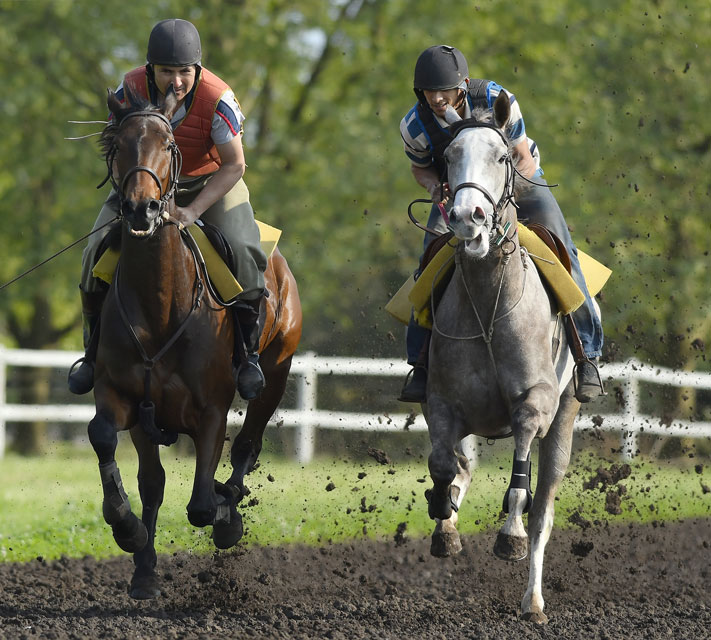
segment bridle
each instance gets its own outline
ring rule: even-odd
[[[508,140],[503,132],[497,126],[471,119],[455,122],[450,128],[453,142],[456,137],[462,130],[472,128],[485,128],[493,130],[503,141],[507,149],[504,157],[506,173],[504,188],[500,197],[497,202],[484,186],[474,182],[463,182],[450,189],[452,202],[458,192],[466,188],[472,188],[480,191],[493,207],[492,232],[497,231],[501,222],[502,212],[510,202],[516,207],[514,199],[514,186],[516,171],[514,167],[512,155],[508,150]]]
[[[179,177],[182,167],[182,155],[172,135],[172,127],[167,117],[160,112],[149,110],[141,110],[126,114],[121,120],[118,126],[117,136],[126,121],[135,117],[154,117],[160,119],[168,128],[171,133],[168,149],[171,155],[168,185],[164,193],[162,181],[152,168],[144,165],[137,165],[128,170],[121,180],[120,186],[116,181],[113,175],[113,165],[118,148],[115,141],[106,155],[106,162],[109,174],[99,187],[110,181],[118,197],[120,217],[123,213],[123,206],[126,202],[125,189],[128,179],[135,174],[142,172],[148,173],[158,186],[159,192],[159,211],[158,224],[162,224],[164,213],[177,190]]]
[[[523,177],[514,166],[512,157],[508,149],[508,140],[503,132],[494,125],[471,118],[452,123],[448,131],[452,137],[451,141],[443,148],[446,149],[455,139],[460,131],[470,128],[486,128],[491,129],[499,135],[508,150],[504,158],[506,165],[506,173],[504,189],[497,202],[484,186],[474,182],[463,182],[457,185],[452,189],[450,184],[450,197],[453,202],[456,193],[465,188],[472,188],[480,191],[493,207],[492,226],[491,234],[498,233],[499,237],[494,242],[498,247],[506,240],[510,240],[507,235],[511,225],[507,222],[502,228],[501,223],[502,213],[509,203],[518,208],[514,198],[515,182],[516,174]],[[421,224],[414,216],[412,212],[413,205],[417,203],[434,203],[432,199],[417,199],[412,201],[408,207],[408,215],[411,221],[419,228],[438,237],[444,234],[441,232]],[[445,223],[449,226],[449,222],[444,205],[438,203]],[[514,235],[517,229],[514,225]]]

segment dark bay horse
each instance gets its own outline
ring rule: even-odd
[[[545,623],[542,577],[544,550],[553,526],[555,496],[570,459],[574,419],[579,410],[571,378],[573,362],[556,304],[551,301],[528,252],[520,247],[514,203],[514,169],[509,142],[502,129],[510,115],[509,97],[502,91],[494,105],[494,113],[476,112],[471,120],[458,122],[453,109],[448,118],[454,138],[445,152],[453,203],[448,222],[457,240],[454,272],[434,315],[425,411],[432,447],[428,464],[434,487],[428,491],[429,514],[436,522],[431,551],[436,556],[448,556],[462,550],[456,527],[459,508],[472,480],[468,461],[461,451],[460,440],[471,434],[493,439],[513,436],[514,445],[513,471],[502,509],[509,514],[497,537],[494,553],[505,560],[522,560],[528,555],[528,535],[531,539],[529,582],[520,607],[523,619]],[[531,451],[534,438],[540,438],[536,492],[533,498],[530,488]],[[530,509],[527,532],[521,516]]]
[[[275,250],[265,275],[268,292],[265,326],[260,340],[261,364],[267,382],[263,393],[249,403],[243,425],[231,448],[232,476],[223,484],[214,479],[225,441],[227,415],[236,391],[232,375],[233,315],[214,299],[202,270],[181,237],[181,228],[171,217],[181,158],[169,121],[178,104],[171,91],[160,110],[129,95],[126,107],[109,91],[108,104],[114,118],[101,137],[110,176],[120,202],[121,250],[118,266],[103,308],[94,382],[96,413],[88,428],[90,441],[97,455],[103,489],[103,514],[120,548],[134,554],[135,569],[129,595],[138,599],[157,597],[161,592],[155,569],[157,559],[154,544],[158,511],[163,499],[165,475],[159,456],[159,444],[172,444],[180,433],[189,435],[195,444],[196,464],[192,494],[186,509],[189,521],[196,527],[213,526],[212,537],[217,548],[231,548],[243,536],[242,519],[235,506],[247,492],[243,477],[252,470],[261,449],[263,433],[284,392],[291,363],[301,335],[301,307],[296,283],[285,259]],[[118,431],[129,430],[139,459],[138,485],[143,509],[141,520],[132,512],[115,459]]]

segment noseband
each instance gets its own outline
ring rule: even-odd
[[[121,185],[117,184],[113,176],[113,164],[118,148],[115,142],[106,156],[108,171],[107,178],[111,183],[119,199],[119,212],[123,213],[123,206],[126,202],[124,190],[128,180],[132,176],[140,172],[148,173],[158,186],[159,194],[159,216],[164,213],[168,204],[174,196],[178,186],[178,180],[182,167],[182,155],[172,135],[172,127],[169,120],[162,113],[148,110],[143,110],[130,113],[124,116],[118,126],[119,132],[126,121],[135,117],[154,117],[160,119],[168,128],[171,133],[171,139],[169,145],[169,150],[171,154],[169,180],[167,190],[163,192],[162,181],[152,168],[142,165],[135,166],[128,170],[121,180]],[[100,186],[105,184],[106,179]]]
[[[509,203],[514,201],[514,185],[515,171],[511,154],[507,151],[505,156],[506,170],[506,179],[504,189],[502,194],[497,202],[483,185],[473,182],[463,182],[455,186],[451,191],[452,202],[459,191],[466,188],[472,188],[480,191],[493,207],[493,220],[492,228],[496,230],[501,220],[501,212]],[[450,128],[450,132],[454,139],[462,130],[472,128],[486,128],[495,131],[501,138],[508,151],[508,140],[503,132],[496,126],[471,119],[466,119],[453,124]]]

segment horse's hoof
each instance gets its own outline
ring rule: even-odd
[[[527,558],[528,542],[528,538],[508,535],[499,532],[494,547],[494,554],[500,558],[509,561],[519,561]]]
[[[212,538],[216,548],[224,550],[232,547],[243,537],[243,529],[242,516],[232,507],[230,510],[230,522],[218,522],[213,525]]]
[[[431,543],[430,552],[432,556],[443,558],[449,557],[457,554],[462,551],[462,546],[460,537],[457,531],[449,532],[435,530],[432,536]]]
[[[146,545],[148,541],[148,533],[144,523],[132,513],[129,517],[117,524],[112,526],[113,536],[118,546],[125,552],[134,553],[141,551]]]
[[[160,597],[162,594],[159,581],[155,574],[144,576],[134,576],[131,582],[129,594],[131,598],[139,600],[145,600]]]
[[[521,618],[522,620],[532,622],[539,625],[544,625],[548,623],[549,619],[543,611],[531,611],[522,613]]]

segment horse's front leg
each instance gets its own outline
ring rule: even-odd
[[[535,496],[529,517],[529,531],[531,539],[531,552],[528,587],[521,604],[521,614],[523,619],[542,624],[547,623],[547,616],[543,613],[544,603],[542,592],[542,577],[545,547],[549,539],[553,527],[555,495],[568,467],[571,452],[574,420],[580,405],[574,397],[572,381],[563,395],[555,418],[548,433],[540,442],[538,478]]]
[[[122,550],[133,553],[141,550],[147,543],[148,535],[145,525],[132,513],[130,504],[122,483],[121,476],[115,458],[115,452],[118,443],[116,421],[112,413],[102,408],[88,424],[88,436],[99,462],[99,468],[103,491],[103,515],[106,522],[111,526],[115,541]]]
[[[531,388],[522,400],[513,405],[511,418],[513,435],[515,443],[515,449],[511,480],[503,501],[503,510],[509,514],[497,536],[494,548],[495,555],[506,560],[517,561],[522,560],[528,555],[528,538],[522,516],[530,509],[532,498],[530,487],[530,473],[531,465],[530,458],[532,441],[538,434],[546,432],[553,417],[553,412],[557,404],[557,389],[553,389],[550,385],[542,383]]]
[[[428,511],[430,518],[437,520],[449,520],[459,507],[457,500],[459,493],[458,489],[452,484],[460,470],[457,454],[455,448],[461,439],[460,430],[460,423],[450,405],[437,395],[430,395],[428,399],[427,416],[428,428],[431,444],[431,451],[428,461],[429,470],[434,486],[426,492],[428,503]]]
[[[165,472],[160,460],[159,447],[151,443],[148,437],[140,427],[135,427],[130,432],[139,459],[138,480],[138,486],[143,508],[142,513],[142,520],[147,530],[148,540],[143,549],[134,553],[134,561],[135,569],[130,588],[130,596],[135,599],[148,599],[157,597],[161,595],[160,581],[155,571],[157,557],[154,545],[158,512],[163,500],[165,483]]]
[[[430,551],[433,556],[440,557],[447,557],[458,554],[462,549],[460,537],[456,528],[458,520],[458,512],[471,482],[470,462],[458,445],[456,451],[458,472],[451,484],[450,495],[456,508],[453,507],[451,515],[448,519],[435,519],[436,526],[432,535]]]

